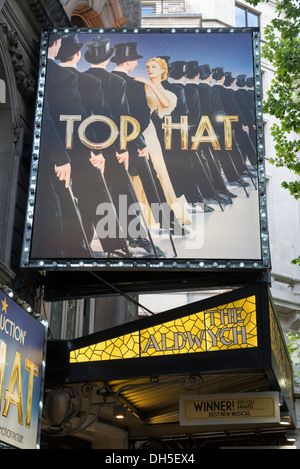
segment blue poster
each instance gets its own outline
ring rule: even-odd
[[[45,69],[40,81],[41,94],[39,117],[41,121],[39,157],[35,208],[29,211],[33,222],[31,243],[26,252],[33,264],[51,265],[55,260],[58,265],[65,260],[146,259],[234,260],[261,261],[260,223],[255,95],[255,78],[252,32],[183,34],[101,32],[95,30],[91,32],[50,32],[43,62]]]
[[[0,442],[22,449],[35,449],[37,444],[40,416],[40,406],[44,367],[43,363],[44,357],[45,329],[44,325],[33,317],[0,289]]]

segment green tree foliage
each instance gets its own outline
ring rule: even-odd
[[[293,366],[295,367],[300,365],[300,333],[289,332],[287,335],[289,341],[287,346]],[[300,376],[300,371],[294,374]]]
[[[300,2],[291,0],[277,0],[276,7],[277,16],[265,27],[264,34],[266,42],[262,47],[262,56],[274,66],[275,74],[267,94],[267,99],[264,103],[264,112],[274,116],[279,119],[278,123],[274,124],[272,128],[272,135],[275,139],[276,157],[273,161],[277,166],[284,166],[295,172],[296,175],[300,175],[300,161],[299,157],[300,143],[300,53]],[[290,189],[291,193],[297,200],[300,196],[300,183],[298,180],[291,184],[284,183],[285,187]],[[259,0],[249,0],[248,3],[255,5],[262,2]],[[293,139],[294,132],[297,138]]]
[[[263,104],[264,113],[270,114],[278,119],[271,129],[271,133],[275,143],[276,156],[270,161],[278,167],[287,167],[295,176],[295,180],[291,182],[282,181],[282,186],[290,191],[291,195],[296,199],[300,199],[300,69],[300,0],[276,0],[276,10],[277,16],[265,27],[264,32],[265,43],[262,47],[262,56],[271,63],[275,70],[274,78],[267,92],[267,98]],[[288,348],[292,362],[294,366],[300,366],[300,334],[288,332]],[[262,0],[248,0],[248,3],[254,6],[265,2]],[[291,263],[300,264],[300,256]]]
[[[288,190],[295,199],[300,199],[300,71],[300,0],[276,0],[276,17],[264,28],[264,36],[265,42],[262,46],[262,56],[275,68],[274,77],[267,92],[267,97],[263,104],[264,112],[277,118],[271,129],[271,134],[274,139],[276,154],[270,161],[278,167],[287,167],[295,177],[291,182],[283,181],[282,186]],[[255,6],[260,3],[266,3],[262,0],[248,0],[249,4]],[[293,261],[293,263],[300,264],[300,256]]]

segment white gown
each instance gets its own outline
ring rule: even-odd
[[[167,203],[173,210],[178,221],[182,224],[191,224],[191,219],[187,211],[188,203],[185,196],[177,197],[176,196],[164,159],[160,142],[158,138],[154,124],[151,119],[150,123],[143,133],[151,158],[155,170],[164,192]],[[158,115],[162,120],[166,115],[170,115],[175,108],[177,103],[177,98],[175,94],[168,90],[163,89],[163,92],[170,102],[170,104],[168,108],[163,107],[154,92],[150,91],[146,94],[148,105],[152,113],[156,111]]]

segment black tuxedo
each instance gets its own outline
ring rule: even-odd
[[[137,139],[133,142],[133,145],[129,145],[130,163],[130,167],[129,167],[131,175],[138,175],[140,178],[149,204],[158,203],[156,189],[158,192],[160,201],[165,203],[165,200],[159,179],[158,179],[151,160],[150,158],[146,163],[143,157],[139,157],[137,150],[145,148],[146,145],[142,133],[148,126],[150,122],[150,109],[147,102],[144,84],[135,80],[126,73],[119,71],[112,71],[113,74],[122,78],[126,83],[126,93],[129,109],[129,114],[136,119],[140,125],[141,133]],[[151,177],[147,168],[148,163],[152,176]]]
[[[72,187],[76,196],[78,196],[76,185],[76,169],[73,173],[73,164],[76,151],[65,150],[66,130],[66,122],[60,122],[60,115],[85,115],[85,111],[81,101],[78,85],[78,78],[76,74],[58,65],[51,58],[47,62],[47,77],[45,99],[44,122],[41,138],[41,152],[44,156],[41,160],[39,171],[38,193],[48,193],[46,205],[48,209],[41,210],[39,224],[44,233],[37,236],[38,224],[34,227],[36,236],[44,245],[50,258],[59,258],[63,257],[76,258],[87,258],[91,256],[86,248],[81,228],[70,196],[63,180],[59,181],[54,171],[54,165],[59,166],[71,163],[71,169]],[[79,148],[79,140],[74,131],[74,141],[73,148]],[[55,235],[58,242],[53,241]],[[53,209],[49,208],[53,202]]]
[[[198,86],[202,116],[208,116],[214,129],[218,128],[218,133],[222,136],[220,125],[216,126],[216,116],[220,114],[225,114],[221,101],[219,93],[211,86],[207,83],[200,82]],[[199,150],[205,158],[211,179],[215,189],[219,192],[227,194],[227,189],[216,160],[220,160],[218,154],[221,150],[214,150],[210,143],[201,142],[199,148]]]
[[[123,79],[126,83],[126,95],[129,107],[129,111],[131,116],[135,118],[139,122],[141,130],[141,134],[148,126],[150,121],[150,109],[147,102],[145,91],[145,85],[135,79],[124,72],[115,70],[111,73]]]
[[[255,138],[255,133],[253,127],[255,123],[254,106],[254,99],[250,107],[247,99],[248,95],[248,91],[245,89],[237,89],[235,93],[237,103],[241,110],[245,118],[245,123],[249,128],[249,135],[252,140],[252,146],[247,141],[247,147],[245,150],[250,162],[255,167],[257,163],[256,145]]]
[[[222,123],[218,125],[216,123],[214,126],[217,130],[219,137],[219,142],[221,146],[221,150],[214,152],[221,165],[228,182],[233,182],[238,180],[241,173],[247,169],[236,148],[233,147],[234,151],[225,150],[224,128],[224,124]],[[212,88],[212,98],[215,114],[238,115],[240,120],[240,110],[238,113],[238,107],[228,101],[227,96],[227,90],[223,85],[215,84]],[[218,112],[217,106],[220,108]]]
[[[126,84],[125,80],[119,77],[103,68],[92,67],[87,70],[84,73],[95,77],[101,80],[101,84],[105,99],[110,109],[112,117],[119,129],[120,119],[120,115],[129,115],[129,111],[128,104],[126,96]]]
[[[251,114],[252,124],[250,128],[249,129],[249,134],[255,147],[256,147],[256,131],[253,126],[256,125],[256,118],[255,103],[254,90],[243,90],[246,91],[245,96],[249,109],[251,109]]]
[[[234,133],[236,142],[239,146],[241,151],[245,158],[248,153],[252,154],[253,150],[251,144],[247,135],[245,131],[241,127],[247,125],[247,121],[243,113],[236,100],[237,94],[232,88],[224,87],[222,91],[222,100],[225,110],[228,115],[237,115],[239,119],[238,122],[233,122],[232,126]],[[242,166],[238,166],[241,172],[245,171],[244,163]],[[236,149],[235,154],[238,153]]]
[[[89,160],[92,150],[82,144],[78,144],[78,147],[73,149],[75,156],[72,163],[73,173],[77,174],[76,183],[78,198],[78,203],[82,218],[84,222],[89,239],[92,240],[94,233],[94,228],[97,224],[99,218],[96,214],[99,203],[109,203],[110,201],[98,168],[94,167]],[[84,116],[81,118],[90,117],[92,114],[97,115],[104,115],[112,118],[110,109],[104,97],[101,80],[89,75],[80,72],[74,68],[66,68],[76,74],[78,78],[78,88],[84,110]],[[110,134],[109,127],[104,123],[98,122],[87,127],[86,131],[86,135],[89,140],[96,143],[106,141]],[[106,238],[100,241],[105,252],[111,252],[122,247],[119,241]],[[99,152],[95,151],[96,155]],[[105,149],[103,153],[105,156]]]
[[[189,131],[190,137],[195,135],[203,114],[200,101],[199,85],[196,83],[187,83],[185,86],[185,93],[189,116]],[[202,197],[209,199],[215,199],[215,195],[212,189],[212,183],[213,183],[209,168],[207,168],[201,152],[201,144],[199,150],[196,152],[192,152],[194,173],[196,177],[197,184]],[[191,147],[192,141],[190,138],[189,147]]]
[[[127,208],[127,216],[130,212],[129,206],[136,203],[137,198],[127,173],[123,165],[120,165],[116,156],[116,151],[121,153],[125,152],[117,147],[118,142],[108,148],[104,153],[105,159],[105,170],[104,175],[109,187],[110,193],[117,212],[119,214],[119,196],[126,196]],[[92,67],[83,73],[92,76],[101,80],[101,85],[106,103],[107,103],[113,120],[120,130],[120,117],[126,115],[131,116],[126,93],[126,81],[121,77],[109,72],[103,68]],[[128,226],[123,226],[123,232],[127,232]],[[128,216],[128,225],[130,220],[131,216]],[[142,237],[146,237],[145,232]]]
[[[179,130],[172,131],[172,150],[164,150],[164,133],[161,128],[162,122],[158,115],[153,115],[152,119],[156,127],[161,144],[166,165],[177,197],[184,195],[189,203],[203,202],[198,186],[197,173],[196,175],[193,160],[193,154],[188,150],[181,150],[181,134]],[[162,82],[163,87],[176,95],[177,99],[176,107],[171,114],[173,123],[180,123],[181,116],[185,116],[189,117],[189,110],[185,93],[185,84],[176,82],[172,83],[166,80]]]

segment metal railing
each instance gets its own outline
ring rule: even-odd
[[[169,14],[184,13],[186,10],[185,0],[142,0],[142,14]]]

